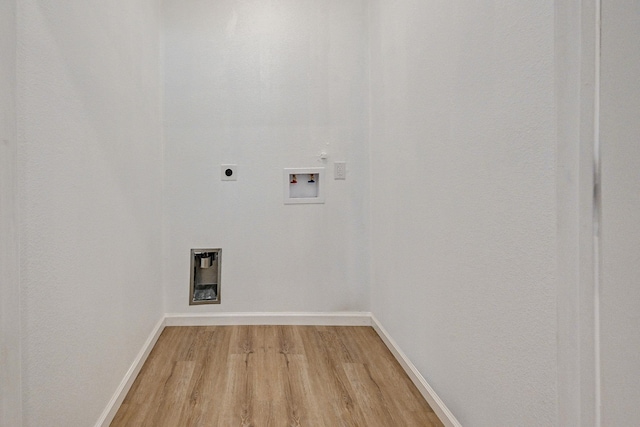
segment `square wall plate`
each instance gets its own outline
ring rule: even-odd
[[[284,204],[320,204],[324,203],[325,177],[325,168],[321,167],[314,168],[284,168]]]

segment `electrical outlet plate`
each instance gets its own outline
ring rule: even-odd
[[[344,161],[338,161],[334,162],[334,179],[337,180],[345,180],[346,178],[346,162]]]
[[[221,167],[221,180],[224,181],[237,181],[238,168],[237,164],[222,164]]]

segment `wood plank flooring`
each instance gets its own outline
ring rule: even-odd
[[[373,329],[368,327],[263,326],[213,326],[209,327],[166,327],[111,424],[112,427],[126,426],[175,427],[179,426],[300,427],[377,427],[442,426],[442,424]]]

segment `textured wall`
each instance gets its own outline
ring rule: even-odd
[[[224,0],[212,2],[190,1],[166,1],[164,13],[165,133],[166,292],[165,307],[168,312],[209,311],[314,311],[367,310],[368,254],[367,235],[368,199],[367,103],[367,2],[362,0],[329,0],[320,2],[307,0],[247,1]],[[188,307],[189,249],[200,247],[222,247],[222,305]],[[317,155],[325,149],[328,153],[325,205],[283,205],[283,167],[322,167]],[[220,182],[221,163],[239,164],[238,182]],[[332,174],[334,160],[348,161],[348,180],[334,182]]]
[[[637,424],[640,413],[640,337],[640,231],[640,141],[640,54],[637,47],[640,34],[640,3],[632,0],[602,1],[601,110],[602,184],[602,224],[601,233],[602,274],[600,302],[601,326],[602,426],[627,426]]]
[[[18,233],[16,193],[16,165],[17,159],[15,105],[16,71],[16,24],[15,20],[16,2],[12,0],[0,2],[0,188],[0,426],[21,426],[20,355],[19,269],[18,260]]]
[[[0,150],[2,397],[1,425],[86,426],[95,421],[163,310],[168,312],[372,310],[465,426],[524,425],[563,425],[579,405],[573,394],[591,376],[563,370],[576,352],[575,313],[567,313],[556,327],[556,263],[570,261],[557,281],[576,280],[576,227],[580,218],[576,158],[583,152],[575,146],[556,148],[554,120],[554,19],[552,2],[372,1],[165,1],[163,48],[161,56],[157,1],[123,2],[18,0],[18,129],[15,125],[15,0],[0,5]],[[603,196],[602,369],[603,425],[626,425],[636,417],[638,359],[637,226],[638,196],[638,57],[634,43],[640,12],[632,2],[603,2]],[[348,181],[327,180],[327,204],[289,207],[282,204],[282,167],[323,166],[316,156],[322,149],[329,152],[328,172],[334,160],[348,160]],[[202,246],[223,247],[223,305],[187,306],[188,248]],[[581,41],[565,42],[580,32],[556,22],[556,59]],[[585,298],[568,285],[559,291],[559,310],[576,308]],[[23,370],[16,369],[19,344],[17,274],[22,284]],[[239,182],[219,182],[219,163],[239,163]],[[564,111],[560,131],[576,135],[579,118]],[[560,82],[559,100],[578,96],[572,82]],[[19,421],[19,375],[24,374],[24,424]],[[16,180],[22,217],[16,227]],[[564,348],[556,362],[556,335]],[[556,378],[564,384],[557,405]],[[563,66],[573,73],[578,57]],[[164,126],[160,119],[164,84]],[[19,272],[15,252],[21,240]]]
[[[595,2],[587,3],[577,0],[560,0],[555,2],[555,43],[557,118],[557,169],[556,180],[558,260],[557,294],[558,390],[558,426],[576,426],[585,427],[594,425],[595,405],[594,297],[593,234],[593,136],[594,128],[595,34]]]
[[[408,0],[400,2],[376,1],[373,9],[371,76],[371,150],[372,310],[464,426],[547,426],[556,424],[556,238],[554,56],[553,2],[481,2]]]
[[[87,426],[95,423],[157,321],[162,317],[161,276],[161,181],[162,172],[159,58],[159,22],[157,1],[77,1],[57,2],[20,0],[18,11],[18,132],[19,196],[21,207],[20,238],[23,353],[24,426]]]

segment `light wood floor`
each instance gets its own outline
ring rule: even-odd
[[[328,427],[349,426],[374,427],[443,426],[437,417],[372,328],[367,327],[257,326],[214,326],[210,327],[166,327],[110,426],[136,426],[169,427],[186,426],[291,427],[324,426]]]

